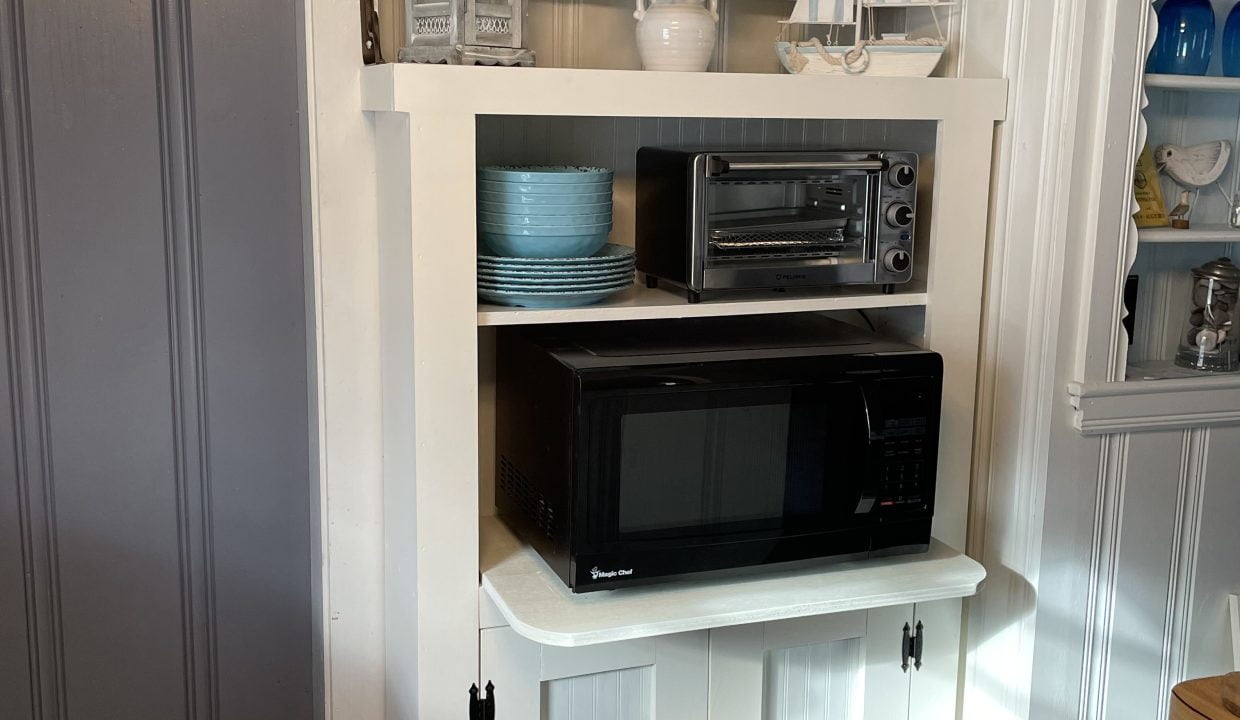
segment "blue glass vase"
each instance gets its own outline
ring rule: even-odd
[[[1240,3],[1237,3],[1230,12],[1226,21],[1223,32],[1221,61],[1223,72],[1226,76],[1235,77],[1240,77]]]
[[[1207,73],[1213,48],[1215,29],[1215,16],[1210,0],[1167,0],[1158,14],[1159,27],[1157,37],[1147,67],[1148,71],[1154,73],[1193,75],[1203,75]]]

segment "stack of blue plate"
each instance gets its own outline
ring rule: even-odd
[[[606,244],[589,257],[536,258],[506,257],[479,254],[478,262],[478,294],[482,299],[496,304],[537,308],[571,307],[594,303],[633,284],[635,259],[633,248],[612,244]]]
[[[497,255],[522,258],[556,258],[590,256],[604,245],[612,227],[612,171],[600,168],[569,166],[492,166],[478,168],[477,220],[480,240]]]

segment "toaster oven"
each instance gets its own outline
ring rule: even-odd
[[[719,290],[877,284],[889,292],[912,278],[918,157],[914,152],[828,152],[772,151],[712,152],[641,148],[637,156],[636,205],[636,264],[652,288],[662,280],[686,289],[690,302],[698,302],[704,293]]]

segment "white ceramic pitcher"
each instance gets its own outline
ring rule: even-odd
[[[709,9],[698,0],[650,0],[649,8],[645,7],[645,0],[636,0],[637,9],[633,16],[638,20],[636,34],[639,53],[645,70],[705,71],[713,53],[716,40],[718,0],[709,0]]]

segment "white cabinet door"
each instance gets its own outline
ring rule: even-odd
[[[914,622],[913,605],[715,629],[710,632],[710,720],[892,720],[908,717],[911,668],[907,673],[901,667],[902,632],[905,623]]]
[[[916,604],[914,608],[914,627],[920,624],[921,644],[921,668],[910,668],[911,692],[918,720],[954,720],[956,713],[962,604],[960,598]]]
[[[506,720],[707,720],[707,631],[701,631],[575,648],[564,648],[540,645],[517,634],[509,627],[495,627],[481,630],[481,679],[495,684],[497,716]]]

